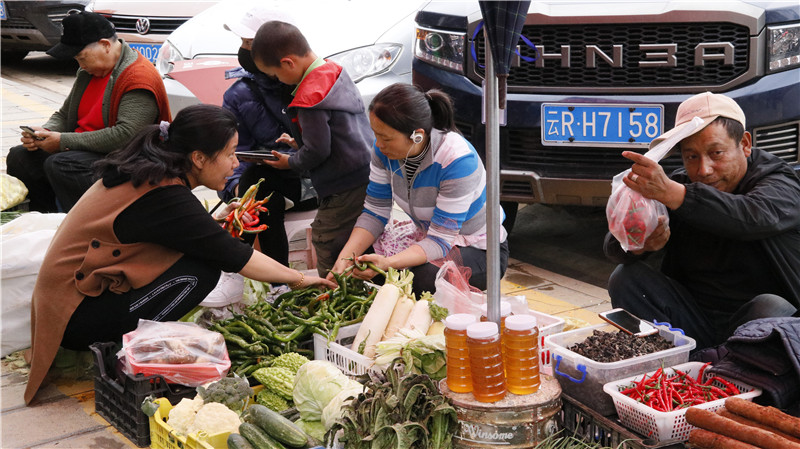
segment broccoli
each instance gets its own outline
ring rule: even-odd
[[[294,374],[287,368],[270,366],[270,367],[260,368],[253,372],[252,376],[268,389],[272,391],[287,400],[291,400],[293,396],[293,388]]]
[[[253,391],[246,378],[236,376],[234,377],[226,377],[218,381],[197,388],[198,393],[205,403],[215,402],[225,405],[232,410],[239,412],[244,409],[249,397],[253,395]]]
[[[256,403],[263,405],[277,412],[280,412],[289,408],[290,407],[288,401],[283,398],[270,390],[265,388],[258,392],[255,398]]]
[[[293,373],[291,374],[296,374],[300,367],[301,366],[309,361],[309,359],[302,355],[298,353],[292,352],[282,354],[274,359],[271,366],[276,367],[282,367],[287,368]]]

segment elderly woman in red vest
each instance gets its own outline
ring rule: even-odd
[[[96,341],[120,341],[123,334],[135,329],[139,319],[162,321],[178,320],[200,303],[217,284],[221,271],[238,273],[258,281],[284,283],[294,289],[317,284],[334,287],[333,282],[314,276],[306,276],[273,260],[226,232],[190,191],[201,185],[219,191],[239,163],[234,153],[238,139],[235,117],[228,110],[212,105],[194,105],[180,111],[171,125],[167,122],[147,127],[124,148],[111,154],[96,165],[100,178],[81,198],[68,214],[56,233],[46,255],[33,292],[31,370],[24,398],[29,404],[39,389],[60,346],[74,350],[84,350]]]

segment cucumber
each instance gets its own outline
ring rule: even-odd
[[[227,449],[255,449],[252,444],[250,444],[248,440],[241,435],[236,433],[231,433],[227,439]]]
[[[245,422],[239,425],[239,433],[256,449],[287,449],[283,445],[271,437],[264,431],[256,425]]]
[[[294,423],[280,414],[260,404],[253,404],[247,408],[244,414],[244,421],[253,424],[257,426],[275,439],[293,448],[306,448],[310,437]]]

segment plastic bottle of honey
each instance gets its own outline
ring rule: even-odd
[[[466,341],[467,337],[466,328],[477,321],[476,317],[470,314],[454,314],[449,316],[445,320],[445,328],[444,332],[446,347],[446,354],[447,364],[446,366],[447,376],[446,380],[448,388],[452,391],[458,393],[468,393],[473,391],[469,354]]]
[[[539,350],[538,346],[539,334],[536,317],[529,315],[514,315],[507,318],[503,339],[505,371],[507,388],[509,392],[519,395],[524,395],[534,393],[538,390],[540,382],[539,371]]]
[[[502,337],[505,319],[512,314],[511,305],[508,301],[504,301],[500,300],[500,333]],[[484,304],[479,307],[481,307],[482,314],[480,318],[481,322],[488,322],[488,304]]]
[[[470,364],[474,398],[480,402],[496,402],[504,398],[506,394],[506,388],[501,348],[500,336],[497,324],[493,322],[478,322],[467,326],[467,346],[469,350]]]

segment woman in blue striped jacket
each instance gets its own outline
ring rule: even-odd
[[[376,138],[371,161],[370,179],[363,211],[332,272],[340,273],[353,263],[353,255],[360,262],[371,262],[381,270],[410,268],[414,275],[414,290],[418,297],[422,291],[435,291],[434,281],[440,265],[445,258],[453,260],[470,270],[469,284],[482,290],[486,289],[486,174],[484,166],[474,147],[455,128],[452,102],[445,93],[435,90],[424,92],[414,85],[398,83],[387,87],[374,98],[369,107],[370,124]],[[508,247],[505,230],[501,229],[500,248],[501,276],[505,271],[508,260]],[[370,280],[377,273],[370,269],[361,271],[356,268],[353,275]],[[402,219],[392,218],[393,203],[409,217]],[[365,254],[372,247],[375,253]]]

